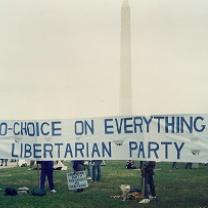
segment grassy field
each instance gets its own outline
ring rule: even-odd
[[[167,163],[163,163],[157,164],[157,169],[155,177],[156,187],[158,199],[147,205],[138,204],[138,201],[132,200],[124,202],[119,199],[114,199],[109,196],[120,194],[119,185],[123,183],[136,187],[140,186],[140,173],[136,170],[129,170],[125,169],[125,161],[107,161],[107,165],[102,167],[102,181],[99,183],[90,183],[88,189],[81,193],[70,191],[68,191],[66,180],[66,171],[55,171],[55,180],[57,193],[53,194],[48,192],[46,196],[40,197],[30,195],[4,196],[4,188],[7,186],[11,186],[17,188],[22,186],[37,187],[38,183],[38,171],[34,170],[28,171],[27,168],[0,169],[0,208],[128,208],[141,207],[180,208],[208,208],[208,166],[202,166],[198,169],[194,169],[186,170],[183,168],[171,171],[170,168],[171,164]]]

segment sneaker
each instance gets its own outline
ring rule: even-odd
[[[57,190],[53,189],[49,192],[54,193],[56,193],[56,191]]]
[[[150,201],[151,200],[146,198],[142,200],[138,203],[144,204],[148,204]]]
[[[158,198],[155,196],[149,195],[149,199],[152,200]]]

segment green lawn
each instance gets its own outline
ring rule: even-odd
[[[148,207],[171,208],[177,207],[178,208],[208,208],[208,166],[201,166],[197,169],[186,170],[182,168],[172,171],[170,169],[171,164],[167,163],[161,163],[156,166],[161,170],[157,170],[155,177],[158,199],[147,205],[138,204],[138,202],[133,200],[124,202],[119,199],[113,199],[109,196],[113,195],[120,194],[119,185],[123,183],[136,187],[140,185],[140,173],[136,170],[128,170],[124,168],[125,164],[125,161],[106,161],[107,165],[102,167],[102,181],[99,183],[90,183],[88,189],[81,193],[77,193],[72,191],[68,191],[66,179],[66,171],[55,171],[55,180],[57,193],[53,194],[48,192],[46,196],[40,197],[29,195],[21,195],[12,197],[10,196],[4,196],[4,188],[7,186],[11,186],[17,188],[21,186],[27,186],[31,188],[38,185],[38,171],[36,170],[28,171],[27,168],[0,169],[0,208],[82,208],[121,208]]]

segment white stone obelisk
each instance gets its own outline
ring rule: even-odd
[[[130,8],[128,0],[123,0],[121,11],[121,23],[120,52],[120,115],[131,115],[132,113],[132,96],[131,75],[131,35],[130,14]]]

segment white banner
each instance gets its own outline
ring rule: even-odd
[[[151,116],[125,116],[81,119],[61,120],[39,120],[7,121],[0,121],[0,158],[19,159],[50,160],[146,160],[165,161],[188,162],[208,162],[208,115],[153,115]]]

